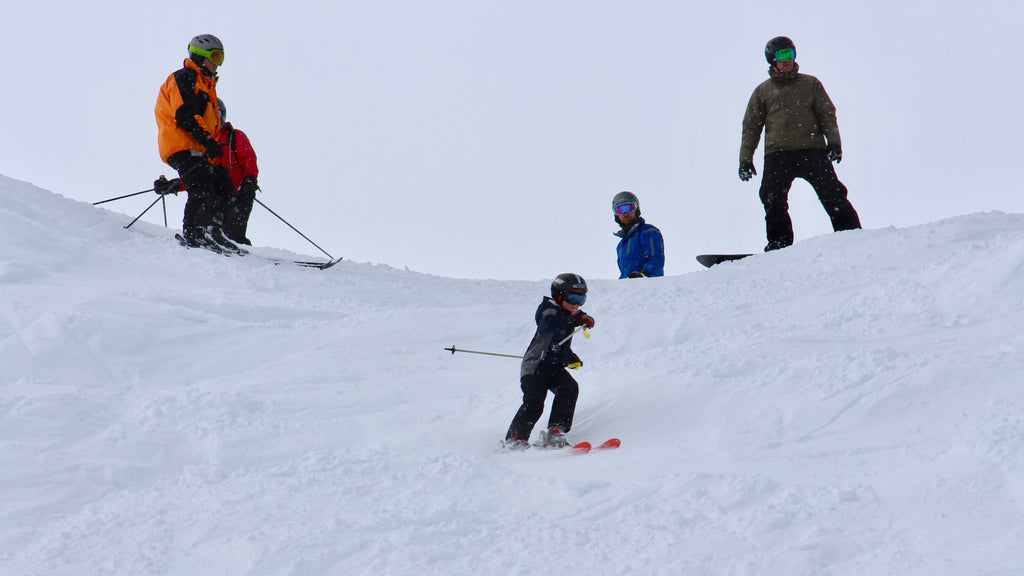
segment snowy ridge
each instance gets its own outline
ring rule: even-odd
[[[457,280],[346,260],[326,272],[182,250],[164,228],[142,223],[125,232],[127,218],[0,176],[0,574],[310,575],[615,574],[1006,576],[1024,573],[1024,393],[1020,385],[1024,367],[1024,215],[974,214],[905,229],[889,228],[825,235],[772,253],[682,276],[636,281],[592,279],[586,310],[598,320],[590,340],[577,337],[573,347],[585,361],[573,440],[623,439],[622,449],[573,459],[553,452],[500,453],[495,450],[519,402],[517,360],[449,354],[445,346],[521,354],[533,332],[532,315],[550,280],[510,281]]]

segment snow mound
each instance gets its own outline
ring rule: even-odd
[[[534,330],[532,315],[550,280],[494,281],[449,279],[347,260],[326,271],[180,249],[165,228],[139,222],[126,232],[127,218],[0,176],[0,574],[322,575],[615,574],[1007,576],[1024,572],[1024,390],[1019,386],[1024,369],[1024,215],[974,214],[906,229],[887,228],[826,235],[785,249],[681,276],[635,281],[592,279],[587,311],[598,320],[591,339],[576,337],[581,394],[571,439],[596,442],[619,436],[622,449],[575,457],[556,452],[501,453],[496,449],[519,402],[517,360],[446,353],[447,345],[521,355]],[[263,249],[262,255],[299,256]]]

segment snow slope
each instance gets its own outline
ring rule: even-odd
[[[623,439],[621,450],[575,457],[553,452],[501,453],[495,450],[519,402],[517,360],[447,353],[446,345],[521,355],[533,332],[533,313],[549,281],[458,280],[346,260],[326,272],[180,249],[167,229],[142,222],[125,231],[128,218],[0,176],[0,575],[465,575],[608,574],[1006,576],[1024,574],[1024,394],[1023,388],[1024,215],[973,214],[920,226],[829,234],[784,250],[681,276],[639,281],[592,279],[587,311],[598,320],[591,339],[576,338],[574,348],[585,361],[573,440]]]

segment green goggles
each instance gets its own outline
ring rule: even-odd
[[[791,48],[785,48],[775,51],[774,55],[776,62],[782,62],[791,60],[795,59],[796,54],[795,49]]]
[[[225,54],[223,50],[216,49],[212,50],[206,50],[193,46],[189,46],[189,52],[204,57],[208,59],[217,66],[221,66],[223,63],[225,58]]]

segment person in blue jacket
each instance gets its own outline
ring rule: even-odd
[[[620,238],[617,248],[617,260],[621,278],[659,277],[664,275],[664,243],[662,235],[658,228],[646,222],[641,216],[639,201],[636,195],[628,191],[624,191],[615,195],[612,202],[615,220],[622,228],[614,234]]]

